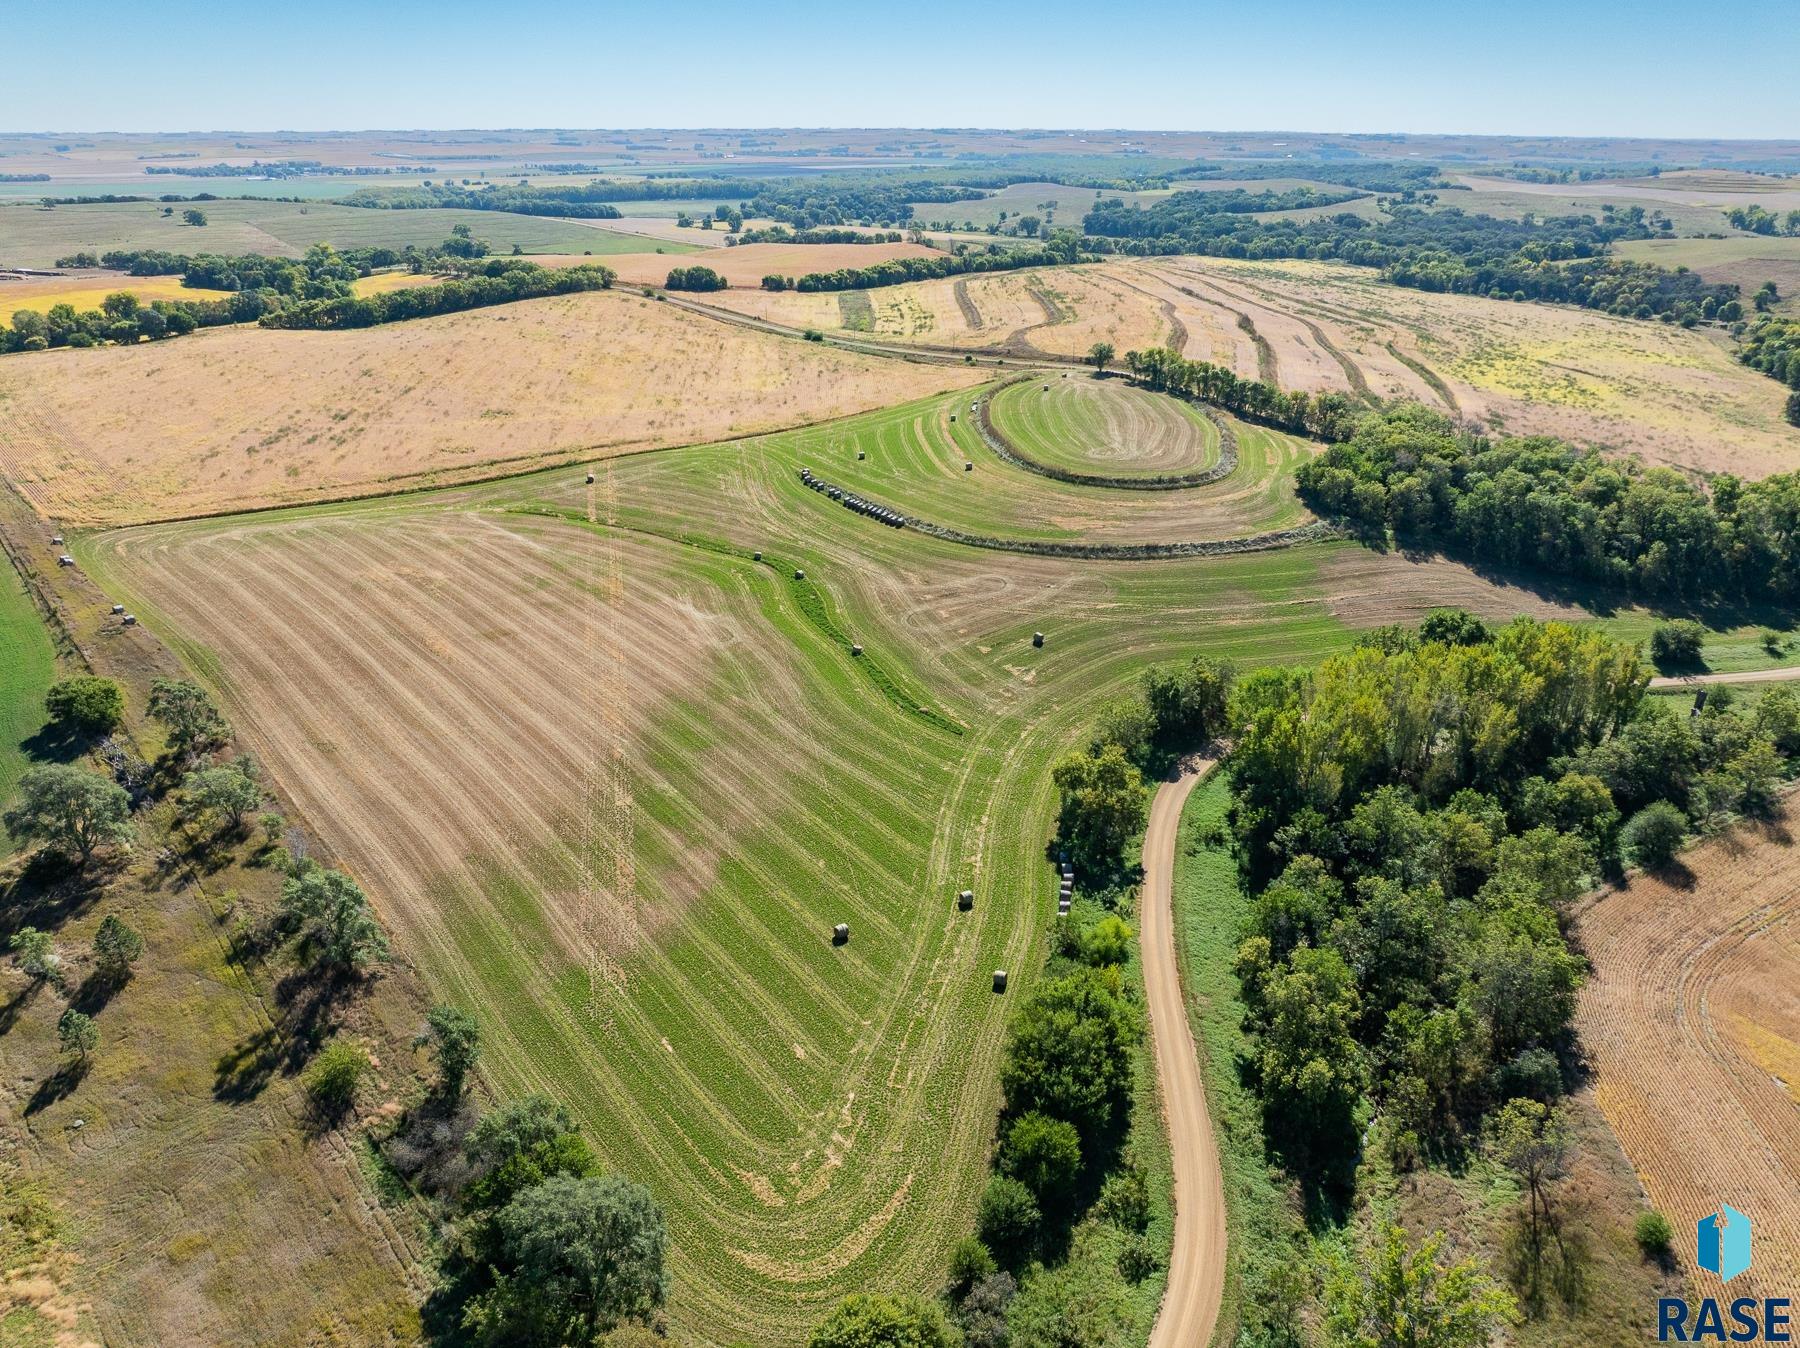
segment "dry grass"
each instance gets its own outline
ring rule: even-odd
[[[156,300],[208,301],[229,298],[231,292],[183,285],[179,276],[133,277],[115,273],[84,272],[68,276],[13,279],[0,277],[0,321],[7,321],[17,311],[26,310],[44,313],[57,304],[69,303],[78,311],[98,309],[106,296],[120,292],[132,293],[144,304]]]
[[[215,330],[153,346],[12,356],[0,364],[0,466],[42,513],[73,523],[120,523],[453,481],[562,460],[691,442],[818,421],[973,382],[976,372],[905,364],[789,340],[705,319],[634,296],[614,292],[573,295],[354,332],[275,332],[252,328]]]
[[[1579,917],[1579,932],[1595,971],[1581,998],[1580,1025],[1596,1074],[1596,1097],[1656,1205],[1667,1213],[1679,1234],[1726,1199],[1752,1216],[1756,1226],[1756,1264],[1747,1278],[1769,1295],[1800,1278],[1800,1196],[1791,1179],[1800,1168],[1800,1132],[1794,1124],[1800,1093],[1800,952],[1795,945],[1800,893],[1789,831],[1796,818],[1791,808],[1777,823],[1704,843],[1663,876],[1633,876],[1626,888],[1600,893]],[[1692,1244],[1678,1238],[1676,1252],[1686,1261]]]

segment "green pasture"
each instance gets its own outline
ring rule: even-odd
[[[992,395],[988,416],[996,430],[1020,452],[1040,465],[1074,472],[1119,477],[1190,473],[1204,470],[1219,462],[1221,441],[1217,424],[1192,404],[1136,388],[1120,380],[1099,380],[1051,375],[1040,380],[1028,379],[1003,387]]]
[[[40,614],[10,562],[0,557],[0,808],[10,803],[15,785],[31,763],[25,745],[45,724],[43,697],[56,676],[54,653]],[[0,857],[11,852],[12,844],[4,828],[0,826]]]
[[[0,266],[49,267],[60,257],[83,251],[99,253],[117,249],[158,249],[181,253],[299,255],[322,241],[338,248],[428,246],[440,244],[457,224],[464,224],[495,253],[509,254],[516,243],[526,253],[605,254],[645,251],[644,239],[604,229],[604,221],[586,223],[500,212],[445,209],[376,210],[316,202],[221,200],[199,204],[209,220],[204,228],[182,224],[180,203],[167,218],[160,203],[115,203],[44,208],[32,202],[0,203]],[[682,251],[688,246],[664,243],[665,250]]]

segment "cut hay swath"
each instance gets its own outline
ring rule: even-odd
[[[255,751],[333,855],[361,878],[433,992],[483,1019],[488,1079],[502,1095],[546,1090],[574,1108],[607,1164],[650,1185],[672,1223],[675,1327],[693,1344],[794,1343],[846,1291],[937,1287],[948,1243],[969,1228],[991,1136],[1005,1017],[1038,968],[1056,879],[1042,857],[1054,809],[1048,768],[1146,665],[1203,651],[1243,662],[1311,658],[1351,636],[1331,614],[1332,592],[1359,587],[1425,608],[1441,593],[1408,590],[1408,563],[1343,544],[1156,565],[1067,561],[958,547],[851,514],[801,484],[795,466],[828,450],[921,492],[935,490],[957,393],[824,428],[615,461],[616,527],[595,520],[580,467],[415,500],[136,528],[81,540],[81,560],[199,668],[212,670]],[[634,843],[628,897],[589,775],[592,763],[622,748]],[[989,460],[973,475],[997,529],[1014,494],[1050,484]],[[625,661],[623,716],[596,705],[595,627]],[[1514,599],[1469,577],[1470,602],[1499,615]],[[1012,971],[1007,996],[993,996],[993,970]],[[591,883],[604,912],[583,913]]]

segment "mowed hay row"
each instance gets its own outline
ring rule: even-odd
[[[762,437],[739,463],[749,478],[723,501],[727,512],[743,511],[775,494],[794,499],[784,510],[811,519],[845,517],[863,535],[888,532],[886,526],[847,511],[827,496],[805,489],[797,475],[803,466],[834,485],[850,490],[915,519],[979,536],[1046,542],[1123,543],[1195,541],[1236,537],[1298,526],[1313,519],[1293,494],[1292,470],[1318,447],[1307,440],[1232,421],[1239,445],[1238,466],[1224,478],[1200,487],[1151,493],[1071,484],[1030,472],[996,456],[976,433],[968,406],[979,395],[971,390],[917,401],[843,422]],[[654,478],[704,472],[685,452],[633,468]],[[658,503],[690,500],[686,494],[651,495],[642,498],[651,513],[632,517],[675,531],[678,518]],[[552,495],[563,507],[579,500],[579,483],[562,483]]]
[[[750,1321],[763,1341],[789,1341],[852,1286],[931,1286],[949,1233],[967,1226],[989,1132],[1003,1008],[976,972],[1024,962],[1040,918],[1044,763],[1021,775],[1024,810],[987,820],[993,758],[958,768],[958,741],[900,714],[800,612],[772,568],[661,542],[622,541],[628,600],[613,638],[584,630],[606,569],[601,535],[562,522],[433,514],[410,521],[285,521],[225,530],[102,539],[103,567],[128,572],[146,611],[213,652],[253,745],[338,858],[366,880],[401,944],[445,994],[485,1016],[492,1069],[504,1090],[551,1089],[580,1110],[608,1162],[652,1184],[670,1212],[677,1253],[678,1319],[713,1342],[736,1340]],[[620,899],[605,663],[611,639],[623,663],[637,903]],[[980,914],[955,916],[943,898],[975,881],[999,894]],[[833,921],[850,920],[857,939],[838,952],[823,940]],[[594,769],[603,774],[591,827],[580,811]],[[288,612],[264,625],[243,615]]]
[[[1781,419],[1782,387],[1737,362],[1724,334],[1614,316],[1580,308],[1434,293],[1383,284],[1374,270],[1317,262],[1254,262],[1206,258],[1168,264],[1318,326],[1334,348],[1359,369],[1375,396],[1408,396],[1512,434],[1549,434],[1700,471],[1728,471],[1754,478],[1800,466],[1800,443]],[[1352,392],[1347,377],[1335,386]]]
[[[1113,476],[1189,474],[1210,468],[1220,460],[1221,440],[1217,423],[1190,403],[1135,387],[1119,379],[1070,378],[1056,373],[1041,379],[1027,379],[1001,389],[991,396],[989,414],[995,429],[1021,452],[1045,466],[1089,474]]]
[[[559,460],[713,439],[833,418],[976,380],[976,372],[885,360],[729,325],[617,291],[571,295],[350,332],[277,332],[251,328],[221,329],[147,347],[41,353],[0,364],[0,466],[43,514],[74,523],[131,522],[448,482]]]
[[[1682,857],[1692,880],[1633,876],[1627,888],[1601,893],[1581,912],[1578,931],[1595,970],[1581,996],[1579,1024],[1595,1073],[1595,1096],[1656,1205],[1669,1216],[1679,1234],[1726,1201],[1749,1215],[1755,1224],[1755,1264],[1745,1279],[1751,1294],[1775,1294],[1800,1278],[1800,991],[1800,876],[1789,831],[1796,820],[1791,804],[1779,823],[1706,842]],[[1686,1264],[1693,1245],[1678,1238],[1675,1249]]]

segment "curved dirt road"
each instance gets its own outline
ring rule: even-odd
[[[1168,1284],[1148,1348],[1206,1348],[1212,1337],[1222,1298],[1226,1229],[1219,1160],[1176,960],[1172,904],[1172,876],[1176,836],[1183,807],[1197,781],[1217,765],[1214,758],[1185,761],[1177,779],[1160,784],[1153,801],[1143,851],[1144,878],[1140,914],[1143,967],[1156,1064],[1172,1146],[1175,1216]]]

